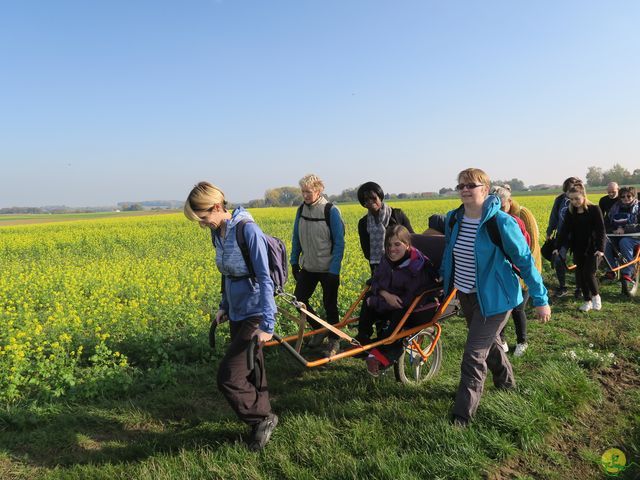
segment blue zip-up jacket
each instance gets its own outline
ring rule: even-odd
[[[266,238],[261,230],[247,211],[240,207],[233,211],[231,219],[227,221],[225,234],[224,238],[220,237],[219,230],[214,232],[213,239],[216,250],[216,264],[223,277],[224,289],[219,308],[226,311],[231,321],[239,321],[258,316],[262,317],[260,324],[260,329],[268,333],[273,333],[277,308],[275,304],[273,293],[273,284],[269,273],[268,258],[268,248]],[[252,221],[245,224],[243,232],[256,278],[249,277],[249,271],[236,240],[236,226],[241,219],[247,219]]]
[[[516,221],[508,214],[500,210],[500,201],[495,195],[489,195],[483,205],[482,215],[475,242],[476,276],[476,291],[482,315],[488,317],[505,312],[522,303],[523,299],[520,283],[509,262],[498,246],[493,243],[487,230],[486,223],[489,218],[496,216],[497,224],[502,240],[504,250],[518,268],[533,300],[534,307],[548,305],[547,290],[535,265],[530,249]],[[440,271],[448,295],[453,289],[454,266],[453,251],[462,218],[462,209],[448,212],[445,227],[445,249]],[[450,221],[451,215],[460,215],[451,230]]]

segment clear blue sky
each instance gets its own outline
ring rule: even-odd
[[[559,183],[570,174],[584,177],[588,166],[640,168],[640,3],[636,1],[528,1],[228,0],[77,0],[5,0],[0,5],[0,206],[108,205],[130,200],[183,199],[195,182],[205,179],[222,186],[231,202],[261,198],[267,188],[295,184],[306,173],[314,172],[324,178],[328,193],[336,193],[371,179],[379,182],[387,192],[433,191],[454,184],[457,171],[473,165],[484,169],[494,178],[521,178],[526,184]]]

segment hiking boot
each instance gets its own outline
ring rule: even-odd
[[[592,301],[590,299],[589,301],[585,301],[581,306],[580,304],[579,310],[583,312],[587,312],[590,311],[593,307]]]
[[[254,425],[252,429],[251,439],[248,446],[251,451],[259,451],[263,449],[269,441],[272,434],[278,423],[278,416],[274,414],[270,414],[260,422]]]
[[[469,420],[465,418],[455,415],[453,415],[451,419],[451,424],[455,427],[463,429],[469,426]]]
[[[568,295],[568,289],[565,287],[558,287],[555,291],[554,293],[555,297],[562,298],[560,297],[564,297]]]
[[[529,345],[525,342],[526,343],[517,343],[514,353],[514,357],[519,357],[523,355],[527,349]]]
[[[367,369],[368,373],[374,377],[378,377],[380,372],[381,362],[376,359],[373,355],[370,355],[366,360]]]
[[[502,350],[506,353],[509,351],[509,346],[507,342],[502,340],[500,340],[499,345]]]
[[[308,347],[313,348],[320,347],[327,336],[327,333],[320,333],[312,336],[307,343]]]
[[[602,309],[602,304],[600,295],[596,295],[592,297],[592,306],[594,310],[599,311]]]
[[[340,350],[340,346],[339,339],[329,339],[327,343],[327,346],[324,353],[326,357],[331,357],[337,354]]]

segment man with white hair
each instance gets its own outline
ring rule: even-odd
[[[611,208],[618,200],[619,185],[615,182],[609,182],[607,186],[607,195],[602,197],[599,201],[599,206],[606,221],[608,213]]]

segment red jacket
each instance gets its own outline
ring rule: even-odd
[[[526,229],[524,222],[517,216],[513,215],[511,215],[516,221],[525,238],[526,242],[529,247],[531,247],[531,239],[529,234]]]

